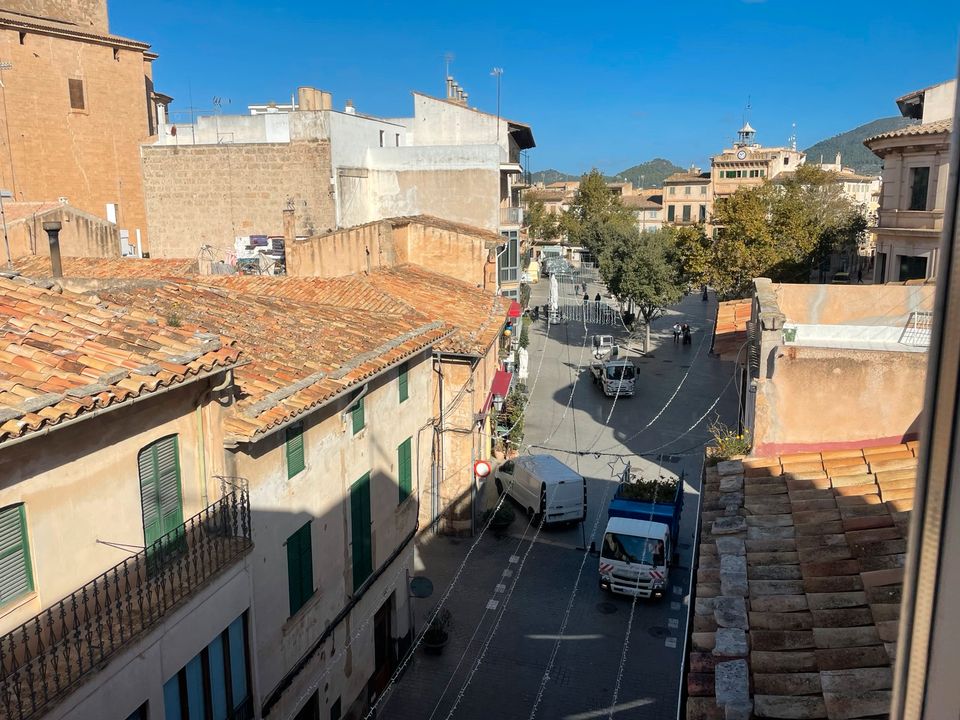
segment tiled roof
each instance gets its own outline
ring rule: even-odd
[[[712,349],[714,354],[718,355],[723,360],[735,360],[747,338],[747,323],[751,317],[752,305],[752,299],[739,299],[719,303],[718,308]]]
[[[27,435],[102,408],[115,405],[218,369],[235,365],[241,352],[229,338],[210,333],[205,323],[185,322],[176,326],[162,319],[91,297],[46,288],[44,284],[0,277],[0,442]]]
[[[98,291],[99,295],[119,304],[140,308],[162,317],[177,317],[182,322],[203,322],[206,326],[235,339],[248,358],[248,363],[236,369],[235,377],[242,394],[225,426],[231,440],[251,441],[399,362],[445,338],[452,330],[441,322],[432,322],[420,315],[379,312],[238,291],[230,281],[244,278],[214,278],[203,278],[207,283],[182,280],[156,284],[148,294],[133,285]]]
[[[703,499],[695,611],[687,686],[689,695],[686,710],[687,719],[724,718],[727,707],[751,703],[756,717],[840,719],[886,717],[889,711],[909,518],[914,493],[917,445],[913,442],[900,445],[729,461],[707,470]]]
[[[903,137],[930,135],[942,133],[950,133],[952,129],[952,119],[945,119],[933,122],[913,125],[873,136],[863,141],[864,145],[870,148],[870,144],[879,140]]]
[[[0,26],[6,26],[20,29],[37,31],[98,42],[141,50],[148,50],[151,45],[139,41],[119,36],[91,31],[73,23],[0,9]]]
[[[197,275],[197,260],[187,258],[176,258],[150,259],[132,258],[62,257],[62,268],[65,277],[105,279],[132,279],[174,277]],[[23,275],[31,277],[51,277],[51,261],[48,255],[32,255],[14,259],[14,268]]]
[[[693,183],[691,182],[704,183],[709,182],[710,178],[709,173],[676,172],[665,178],[664,184],[671,183]]]
[[[503,243],[503,237],[494,231],[468,224],[455,222],[429,215],[417,215],[413,216],[402,216],[387,218],[383,221],[395,227],[399,227],[415,223],[430,227],[472,235],[499,243]]]
[[[622,206],[632,210],[658,210],[662,209],[662,205],[648,198],[636,195],[621,197]]]

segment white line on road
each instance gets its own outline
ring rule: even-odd
[[[506,585],[501,583],[501,584],[496,585],[495,590],[496,593],[501,593],[505,592],[506,588]]]
[[[665,639],[665,646],[669,648],[677,648],[677,639],[672,637]]]
[[[511,564],[515,564],[519,562],[520,558],[518,555],[514,555],[510,556],[509,561]]]
[[[513,571],[509,569],[505,569],[502,574],[503,578],[508,578],[512,577],[513,573]]]
[[[496,610],[499,604],[499,601],[494,599],[490,599],[485,607],[489,610]]]

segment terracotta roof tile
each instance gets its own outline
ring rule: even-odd
[[[750,688],[756,716],[775,718],[853,718],[884,715],[889,711],[892,661],[895,653],[906,546],[908,514],[903,511],[912,501],[916,468],[915,445],[744,460],[743,514],[746,522],[745,538],[748,586]],[[704,486],[700,556],[719,569],[722,562],[708,513],[719,501],[719,471],[709,467]],[[697,588],[697,598],[714,598],[727,581],[718,569],[719,579]],[[699,689],[708,683],[712,668],[701,665],[695,683]],[[789,470],[807,466],[823,468],[811,477],[798,477]],[[687,704],[687,718],[703,717],[703,704]],[[870,472],[874,465],[885,468],[885,463],[903,463],[907,466]],[[695,612],[704,613],[708,607],[699,600]]]
[[[134,316],[128,308],[102,301],[98,298],[30,285],[28,280],[0,278],[0,442],[37,431],[103,408],[236,364],[241,354],[232,338],[212,333],[202,322],[175,324],[158,317],[148,319]],[[135,380],[131,372],[149,365],[158,365],[154,372]]]
[[[62,257],[63,274],[67,277],[105,279],[138,279],[191,276],[197,274],[197,260],[185,258],[177,259],[108,258],[86,257]],[[48,255],[33,255],[14,259],[14,268],[24,276],[49,278],[51,274],[51,262]]]
[[[752,299],[741,299],[722,302],[718,304],[712,351],[724,360],[735,360],[747,338],[747,323],[750,319],[752,310]]]
[[[949,134],[952,129],[952,118],[933,122],[911,125],[895,130],[873,136],[864,140],[863,143],[868,147],[876,141],[887,139],[905,137],[929,135],[943,133]]]

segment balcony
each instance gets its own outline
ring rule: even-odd
[[[523,217],[523,208],[519,207],[500,207],[500,226],[518,226],[522,225]]]
[[[878,228],[882,230],[894,229],[912,231],[925,231],[939,234],[943,226],[943,210],[921,211],[890,209],[881,209],[878,213]]]
[[[252,548],[248,491],[237,488],[140,552],[113,567],[9,633],[0,637],[0,720],[27,720],[38,717],[165,619],[221,571],[238,560]]]

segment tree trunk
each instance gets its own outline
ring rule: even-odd
[[[650,349],[650,324],[645,319],[644,324],[644,331],[643,348],[644,354],[648,354]]]

